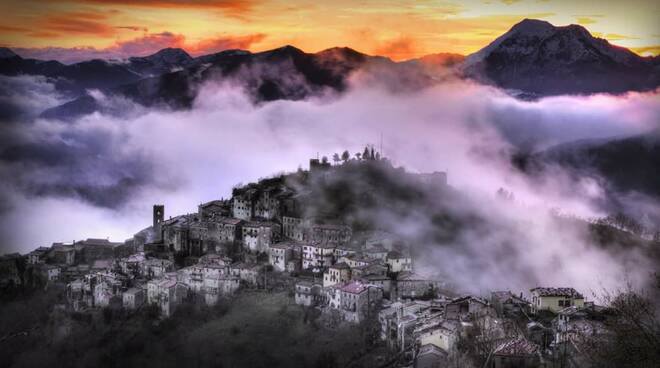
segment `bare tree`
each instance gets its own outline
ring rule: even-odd
[[[583,350],[586,359],[594,366],[603,367],[657,367],[660,360],[660,322],[657,301],[660,295],[660,279],[659,275],[654,275],[654,286],[646,290],[635,290],[630,284],[623,290],[619,290],[615,292],[605,291],[603,301],[608,308],[606,317],[603,323],[604,330],[584,336],[580,336],[580,343],[587,347]]]

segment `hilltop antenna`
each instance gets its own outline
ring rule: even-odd
[[[380,147],[379,151],[380,151],[381,158],[384,158],[383,143],[383,134],[381,131],[380,138]]]

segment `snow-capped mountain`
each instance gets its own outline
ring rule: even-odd
[[[467,57],[463,66],[464,73],[470,77],[508,89],[515,89],[539,95],[594,93],[598,92],[615,93],[653,89],[660,85],[657,59],[640,57],[627,49],[610,44],[607,40],[593,37],[583,26],[575,25],[557,27],[542,20],[524,19],[483,49]]]

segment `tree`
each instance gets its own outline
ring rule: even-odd
[[[656,367],[660,359],[660,319],[658,315],[656,302],[660,294],[660,276],[656,274],[652,277],[654,285],[645,290],[636,290],[629,284],[625,289],[612,292],[606,290],[603,300],[608,309],[603,325],[604,330],[589,334],[585,333],[580,336],[582,343],[587,348],[583,350],[586,358],[595,366],[602,367]]]
[[[344,163],[348,162],[348,161],[350,157],[350,155],[348,151],[346,149],[342,154],[341,158],[344,162]]]
[[[341,160],[340,157],[338,153],[334,153],[332,157],[333,160],[336,166]]]
[[[369,151],[368,147],[365,147],[364,152],[363,150],[362,156],[364,160],[368,160],[369,158]]]
[[[362,160],[361,159],[361,154],[362,153],[359,152],[355,153],[355,156],[358,161]]]
[[[327,156],[323,156],[321,161],[323,164],[327,164],[328,163],[328,159]]]

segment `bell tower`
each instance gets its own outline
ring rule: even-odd
[[[164,221],[164,205],[154,205],[153,208],[153,228],[156,229],[160,228],[160,224]]]

